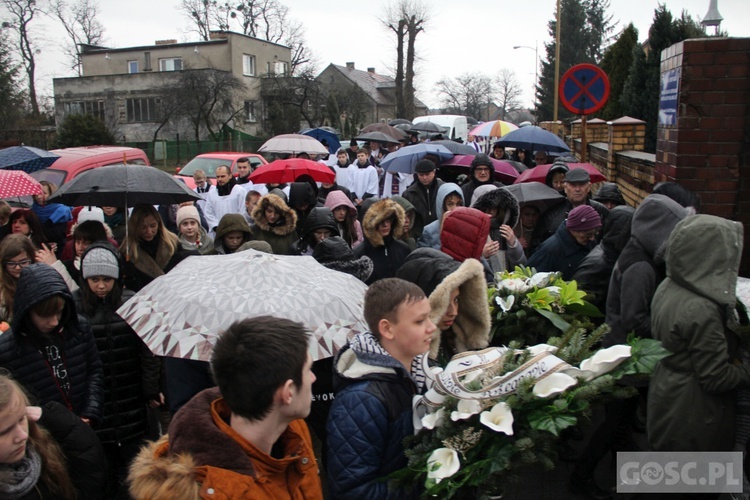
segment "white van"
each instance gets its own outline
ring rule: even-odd
[[[413,118],[412,123],[415,124],[422,122],[432,122],[437,125],[448,129],[444,135],[446,139],[454,140],[459,139],[462,141],[466,141],[468,134],[468,124],[466,116],[456,115],[430,115]]]

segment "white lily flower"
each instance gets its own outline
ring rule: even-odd
[[[525,293],[529,288],[524,279],[516,278],[509,278],[501,281],[500,285],[504,288],[512,292],[516,292]]]
[[[540,272],[535,274],[529,279],[529,283],[530,287],[537,287],[541,288],[546,287],[549,283],[551,276],[556,273],[550,272]]]
[[[559,297],[561,288],[558,286],[549,286],[544,288],[549,291],[550,295],[554,296],[555,297]]]
[[[483,411],[480,415],[480,422],[491,429],[497,432],[501,432],[507,435],[513,435],[513,426],[514,418],[511,410],[506,403],[500,402],[495,405],[488,411]]]
[[[570,387],[576,385],[577,380],[569,375],[557,372],[543,378],[534,385],[532,392],[538,397],[548,397],[554,395],[560,394]]]
[[[621,363],[631,356],[631,347],[624,345],[615,345],[608,348],[597,351],[593,356],[584,360],[580,364],[580,369],[591,373],[592,375],[588,376],[587,380],[589,380],[612,371]]]
[[[440,408],[437,412],[429,413],[422,417],[421,421],[424,428],[431,430],[442,425],[445,419],[445,408]]]
[[[448,448],[440,448],[433,451],[427,461],[428,469],[428,478],[435,479],[437,484],[443,479],[450,477],[456,473],[460,467],[460,463],[458,455],[456,451]]]
[[[507,312],[511,309],[514,304],[515,300],[515,295],[510,295],[505,298],[498,296],[496,298],[496,303],[499,305],[503,312]]]
[[[463,399],[458,402],[457,406],[457,410],[451,413],[451,420],[456,421],[470,418],[473,415],[477,414],[481,411],[481,407],[480,403],[476,400],[472,399],[468,400]]]
[[[538,344],[533,346],[527,347],[526,349],[533,357],[544,352],[548,352],[553,353],[559,349],[557,347],[542,343],[543,344]]]

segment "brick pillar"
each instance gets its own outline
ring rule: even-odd
[[[608,130],[607,143],[608,141],[608,158],[605,173],[606,177],[611,181],[615,180],[617,176],[617,167],[616,154],[621,151],[629,150],[640,151],[644,151],[645,133],[645,122],[628,116],[625,116],[613,121],[607,122]]]

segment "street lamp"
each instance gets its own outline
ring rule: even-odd
[[[535,41],[535,47],[525,46],[514,46],[513,49],[519,49],[524,48],[534,50],[535,54],[535,75],[534,98],[534,107],[535,111],[534,118],[536,122],[538,120],[537,113],[538,112],[537,107],[536,91],[538,83],[538,68],[539,64],[538,53],[538,41]]]

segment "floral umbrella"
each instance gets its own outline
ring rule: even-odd
[[[235,321],[262,315],[282,317],[303,323],[314,334],[309,350],[314,361],[333,356],[354,335],[368,330],[363,314],[364,296],[367,286],[352,276],[328,269],[309,256],[281,256],[248,250],[230,255],[194,256],[187,258],[167,274],[157,278],[116,311],[136,332],[156,355],[207,361],[219,334]]]

